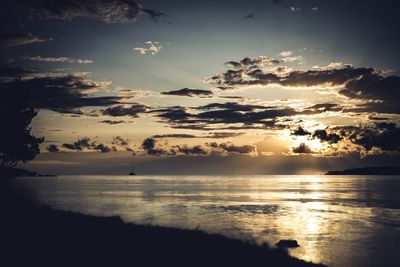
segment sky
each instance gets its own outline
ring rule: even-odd
[[[32,134],[45,137],[40,155],[27,165],[31,169],[46,173],[73,174],[125,174],[131,170],[143,174],[293,174],[321,173],[333,169],[381,165],[399,165],[400,137],[400,76],[400,44],[397,1],[267,0],[230,1],[130,0],[65,0],[61,1],[39,0],[0,0],[0,20],[3,26],[0,31],[0,87],[6,86],[16,78],[20,78],[22,85],[30,90],[33,104],[39,112],[32,124]]]

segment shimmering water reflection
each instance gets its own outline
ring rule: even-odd
[[[291,254],[306,261],[320,262],[337,267],[400,266],[398,256],[400,245],[400,177],[392,176],[381,177],[373,176],[238,176],[234,177],[180,176],[62,176],[55,178],[19,178],[15,182],[21,193],[29,196],[38,201],[59,209],[76,211],[100,216],[119,215],[126,221],[143,224],[151,224],[191,229],[198,228],[208,232],[224,234],[231,237],[273,244],[282,239],[296,239],[300,244],[299,248],[290,250]]]

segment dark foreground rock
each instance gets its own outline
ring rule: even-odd
[[[295,248],[300,246],[296,240],[280,240],[276,245],[277,247],[284,248]]]
[[[359,168],[349,169],[337,171],[329,171],[325,174],[328,175],[400,175],[400,167],[396,166],[381,166],[377,167],[371,167]]]
[[[125,223],[118,217],[110,217],[106,218],[84,215],[71,212],[58,211],[47,207],[36,207],[24,200],[2,193],[0,199],[2,211],[0,236],[1,248],[0,266],[25,266],[55,267],[60,266],[114,266],[204,266],[284,266],[303,267],[324,266],[308,263],[288,256],[284,250],[272,249],[265,245],[259,246],[223,237],[219,235],[209,235],[199,231],[180,230],[161,227],[132,225]]]

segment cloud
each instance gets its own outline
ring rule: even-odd
[[[376,72],[371,68],[357,68],[347,65],[345,67],[337,69],[314,69],[303,71],[297,70],[293,70],[282,75],[272,72],[270,68],[264,68],[262,65],[254,64],[250,66],[235,68],[206,79],[207,82],[219,85],[220,87],[228,89],[240,86],[249,86],[260,85],[264,86],[272,84],[276,84],[286,87],[305,87],[329,85],[341,85],[364,76],[372,75]]]
[[[156,156],[168,156],[191,155],[208,155],[212,153],[218,155],[223,155],[228,153],[232,153],[253,155],[257,155],[257,150],[255,146],[251,145],[245,145],[241,146],[235,145],[231,142],[221,143],[219,144],[215,142],[208,143],[204,146],[200,145],[190,146],[186,144],[180,145],[175,145],[168,147],[159,145],[156,139],[152,137],[145,139],[142,144],[142,148],[147,155]]]
[[[303,136],[310,135],[311,133],[305,130],[301,127],[299,126],[298,128],[294,130],[291,134],[297,136]]]
[[[283,57],[281,60],[285,63],[289,63],[298,62],[298,64],[300,64],[304,63],[303,58],[302,56],[298,55],[299,56],[295,56]]]
[[[336,127],[335,129],[341,137],[354,144],[362,147],[368,151],[374,150],[374,148],[384,152],[400,152],[400,129],[397,124],[395,125],[389,124],[383,123],[385,124],[375,124],[374,128],[373,126],[367,127],[355,127],[351,126],[345,127]]]
[[[305,114],[309,113],[310,114],[322,113],[331,111],[335,112],[343,110],[343,108],[339,105],[335,103],[319,103],[321,104],[316,104],[305,108],[303,113]]]
[[[111,149],[107,146],[101,143],[100,144],[96,144],[93,149],[97,151],[100,151],[102,153],[107,153],[111,151]]]
[[[292,12],[297,12],[302,10],[300,9],[302,8],[298,7],[291,6],[290,9]]]
[[[36,43],[44,42],[45,40],[37,36],[33,35],[29,33],[28,34],[24,33],[1,33],[0,36],[0,48],[7,48],[17,46],[21,46]]]
[[[98,151],[102,153],[107,153],[111,151],[111,149],[106,145],[102,143],[98,143],[95,141],[91,141],[91,139],[87,137],[82,138],[72,143],[64,143],[62,146],[63,148],[74,151]]]
[[[28,57],[24,59],[40,62],[59,63],[78,64],[91,64],[95,61],[88,59],[80,59],[65,57],[46,57],[37,56],[33,57]]]
[[[188,134],[164,134],[162,135],[156,135],[152,136],[153,139],[162,138],[197,138],[199,137],[194,135]]]
[[[310,154],[314,153],[309,146],[308,146],[304,143],[299,143],[301,144],[297,147],[293,147],[292,150],[292,152],[298,154]]]
[[[60,152],[60,151],[57,145],[52,144],[50,145],[46,148],[48,152],[55,153]]]
[[[30,93],[32,104],[37,108],[47,109],[59,112],[64,112],[69,113],[77,108],[93,106],[106,106],[119,103],[122,98],[117,96],[93,96],[94,93],[107,87],[111,82],[103,80],[91,80],[88,73],[62,73],[57,72],[45,73],[16,68],[0,68],[0,87],[5,87],[12,86],[15,82],[12,80],[19,76],[20,78],[17,83],[18,87],[27,89]]]
[[[288,57],[293,55],[293,52],[291,51],[283,51],[277,54],[280,56],[283,57]]]
[[[159,138],[201,138],[220,139],[234,137],[238,136],[243,135],[243,133],[229,132],[215,132],[205,135],[201,135],[181,134],[171,134],[155,135],[151,137],[156,139]]]
[[[133,123],[128,121],[122,120],[105,120],[98,122],[100,123],[112,125],[127,123],[130,124],[128,123]]]
[[[294,55],[293,51],[292,51],[286,50],[288,51],[283,51],[277,54],[281,57],[281,61],[285,63],[289,63],[298,62],[300,64],[304,63],[303,62],[303,57],[299,55],[297,56]]]
[[[146,112],[146,111],[148,107],[145,105],[137,103],[128,106],[126,105],[121,105],[110,107],[106,109],[100,111],[102,115],[104,115],[116,117],[125,116],[138,117],[138,114]]]
[[[279,64],[280,61],[266,56],[257,56],[255,57],[251,57],[253,58],[247,57],[243,58],[241,61],[231,61],[225,62],[225,65],[229,67],[238,68],[246,68],[250,66],[250,67],[255,65],[262,66],[268,66],[272,65]]]
[[[156,116],[171,124],[171,128],[201,130],[223,130],[262,129],[281,129],[286,127],[278,122],[278,120],[298,115],[307,115],[320,114],[329,111],[335,111],[340,109],[330,103],[317,104],[303,109],[296,109],[286,106],[269,106],[246,104],[242,104],[235,102],[227,102],[225,103],[211,103],[206,105],[188,108],[178,106],[152,110],[151,113],[156,113]]]
[[[210,152],[208,150],[200,145],[196,145],[192,147],[191,147],[187,145],[176,145],[178,146],[173,146],[172,151],[173,151],[178,154],[191,155],[206,155]]]
[[[209,144],[209,145],[214,148],[220,149],[228,153],[248,154],[256,154],[257,152],[257,150],[255,146],[253,145],[241,145],[243,146],[236,145],[231,142],[222,143],[218,144],[214,142],[212,143]]]
[[[157,156],[161,156],[170,154],[168,151],[161,148],[156,148],[156,139],[152,138],[146,138],[143,142],[141,147],[144,150],[147,155]]]
[[[162,49],[162,45],[158,42],[147,41],[145,44],[146,44],[146,47],[137,47],[133,49],[133,50],[138,52],[143,55],[149,54],[154,55],[158,54],[161,50]]]
[[[342,138],[338,135],[335,133],[329,133],[327,130],[323,129],[321,130],[317,130],[313,133],[312,137],[315,138],[320,139],[318,140],[324,141],[330,143],[338,143]]]
[[[380,154],[391,154],[400,152],[400,129],[398,123],[390,122],[375,122],[377,123],[359,126],[337,126],[330,128],[316,130],[308,139],[316,139],[322,142],[326,142],[330,145],[321,153],[326,156],[342,156],[346,153],[359,153],[361,157]],[[298,151],[307,151],[307,148],[303,146],[293,149],[293,153],[301,153]]]
[[[32,19],[48,19],[71,20],[78,17],[92,18],[101,21],[108,23],[133,23],[141,14],[146,13],[153,19],[157,21],[161,17],[166,15],[158,11],[149,9],[145,9],[135,1],[131,0],[87,0],[83,1],[77,0],[65,0],[61,1],[43,0],[27,0],[22,2],[24,3],[26,8],[30,11],[30,15]]]
[[[62,146],[65,148],[72,150],[80,150],[80,151],[86,148],[91,148],[92,146],[91,142],[90,144],[90,139],[91,138],[85,137],[81,139],[79,139],[73,143],[64,143]]]
[[[213,95],[213,92],[209,90],[198,89],[194,89],[184,88],[183,89],[165,92],[163,92],[160,94],[166,95],[185,96],[191,97],[196,96],[204,97],[208,97]]]
[[[239,136],[244,134],[245,133],[235,132],[213,132],[215,133],[211,133],[206,136],[202,137],[205,138],[209,138],[218,139],[229,138]]]
[[[400,109],[398,103],[400,100],[400,77],[396,76],[383,76],[381,72],[372,68],[362,67],[355,67],[351,65],[343,65],[339,62],[334,62],[325,67],[314,68],[307,70],[291,70],[280,73],[276,73],[273,68],[263,66],[258,64],[248,65],[244,67],[240,64],[225,64],[234,68],[205,79],[206,82],[214,84],[220,88],[225,90],[243,87],[277,85],[290,89],[309,88],[332,88],[336,90],[341,89],[337,93],[351,99],[367,101],[352,110],[346,110],[354,112],[375,112],[400,113]]]
[[[250,13],[248,14],[243,18],[248,19],[255,20],[256,19],[256,15],[254,13]]]
[[[124,146],[128,146],[129,145],[129,141],[128,139],[124,139],[124,138],[120,136],[117,136],[113,138],[112,143],[114,145]]]

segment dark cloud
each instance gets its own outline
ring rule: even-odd
[[[184,88],[182,89],[173,91],[163,92],[160,94],[166,95],[185,96],[191,97],[196,96],[205,97],[209,97],[213,95],[213,92],[209,90],[198,89],[194,89]]]
[[[210,152],[208,150],[200,145],[198,145],[191,147],[187,145],[184,145],[180,146],[173,146],[173,151],[179,154],[190,155],[206,155]]]
[[[46,148],[48,152],[50,152],[55,153],[60,152],[60,151],[57,145],[52,144],[50,145]]]
[[[173,128],[199,129],[206,130],[206,128],[211,129],[213,128],[209,125],[216,124],[242,124],[243,129],[250,128],[255,124],[263,125],[261,126],[271,128],[276,126],[275,122],[277,118],[296,115],[302,113],[288,107],[282,108],[271,106],[267,106],[243,104],[232,102],[225,103],[213,103],[193,108],[191,110],[197,110],[197,112],[193,112],[183,107],[172,107],[168,109],[159,109],[152,112],[160,113],[156,115],[171,123]],[[228,129],[226,126],[222,129]]]
[[[112,125],[127,123],[128,123],[128,124],[132,122],[121,120],[104,120],[99,122],[100,123],[102,123]]]
[[[112,143],[114,145],[127,146],[129,145],[129,141],[128,139],[124,139],[124,138],[120,136],[117,136],[113,138]]]
[[[400,113],[398,103],[400,99],[400,77],[396,76],[384,77],[382,73],[372,68],[356,67],[349,65],[325,68],[317,68],[303,71],[295,70],[290,70],[286,72],[277,73],[274,69],[263,67],[263,63],[245,57],[241,62],[230,61],[225,64],[232,68],[226,71],[206,79],[207,82],[215,84],[222,89],[230,89],[243,86],[252,86],[259,85],[264,86],[274,84],[292,88],[301,87],[331,86],[344,87],[338,93],[352,99],[365,100],[369,102],[360,105],[354,109],[346,111],[361,112],[373,112]],[[314,109],[323,109],[335,111],[340,110],[340,108],[334,104],[318,104]]]
[[[298,147],[293,147],[292,150],[293,153],[302,154],[309,154],[314,153],[309,146],[308,147],[305,143],[301,143]]]
[[[188,134],[165,134],[161,135],[155,135],[151,138],[156,138],[154,139],[161,138],[197,138],[199,137],[194,135]]]
[[[153,112],[159,113],[157,116],[161,118],[165,119],[172,122],[176,121],[180,121],[185,120],[191,116],[191,114],[187,112],[186,113],[186,108],[177,106],[175,107],[171,107],[167,109],[159,109]]]
[[[258,85],[280,84],[281,85],[290,87],[311,86],[319,86],[327,84],[332,85],[341,85],[353,80],[361,77],[375,74],[376,75],[380,75],[371,68],[355,68],[351,66],[346,66],[340,69],[315,69],[303,71],[291,71],[284,75],[280,74],[281,75],[276,74],[272,71],[260,69],[260,65],[254,64],[252,69],[245,68],[241,68],[234,70],[229,70],[226,72],[210,78],[212,82],[222,86],[229,86],[227,87],[235,86]]]
[[[126,106],[122,105],[110,107],[104,110],[101,110],[101,114],[104,115],[111,116],[115,117],[124,116],[138,117],[138,114],[146,112],[148,107],[142,104],[135,103],[130,106]]]
[[[143,141],[142,146],[141,146],[146,153],[147,155],[160,156],[168,154],[168,153],[166,150],[158,148],[156,148],[156,139],[152,138],[147,138]]]
[[[337,104],[333,103],[322,103],[320,104],[316,104],[309,107],[305,108],[303,113],[311,113],[309,114],[321,113],[331,111],[340,111],[344,109]]]
[[[65,148],[72,150],[80,150],[80,151],[86,148],[89,149],[93,147],[93,145],[94,144],[90,143],[90,138],[86,137],[79,139],[73,143],[64,143],[62,146]]]
[[[373,71],[368,71],[364,73],[357,79],[349,80],[344,89],[340,91],[340,93],[350,98],[360,99],[377,100],[391,101],[400,99],[400,92],[398,88],[400,87],[400,77],[396,76],[383,77],[380,73]]]
[[[92,18],[98,20],[108,23],[130,23],[135,21],[142,13],[146,13],[154,20],[158,21],[160,17],[165,16],[165,14],[155,10],[141,8],[143,7],[135,1],[131,0],[87,0],[83,1],[77,0],[65,0],[61,1],[43,0],[25,0],[21,1],[29,12],[32,19],[50,19],[71,20],[78,17]]]
[[[400,107],[398,104],[398,100],[394,99],[390,99],[392,100],[378,101],[368,101],[364,103],[355,105],[355,106],[351,108],[347,108],[342,111],[346,112],[363,113],[365,112],[370,113],[383,113],[396,114],[400,114]]]
[[[396,129],[398,125],[396,123],[392,122],[380,122],[375,124],[377,128],[387,130],[396,130]]]
[[[340,142],[348,152],[355,152],[360,153],[361,156],[386,153],[392,154],[400,152],[400,129],[398,124],[393,122],[382,122],[360,126],[339,126],[315,131],[311,137],[328,143],[332,146]]]
[[[372,120],[382,121],[383,120],[388,120],[388,118],[375,116],[371,115],[370,117],[369,115],[369,119]]]
[[[105,81],[95,81],[88,78],[87,74],[83,73],[39,73],[23,69],[13,68],[2,68],[0,71],[0,77],[4,77],[0,81],[0,87],[6,87],[10,86],[10,80],[18,76],[22,77],[18,82],[18,86],[29,90],[32,103],[36,108],[48,109],[60,112],[71,113],[72,110],[74,114],[80,107],[97,106],[106,106],[119,103],[121,97],[113,96],[105,96],[99,97],[91,96],[92,93],[102,89],[105,85]]]
[[[107,153],[111,151],[111,149],[106,145],[102,143],[98,143],[95,141],[91,141],[91,139],[87,137],[82,138],[72,143],[64,143],[61,147],[74,151],[80,151],[87,150],[94,151],[98,151],[102,153]]]
[[[84,112],[77,108],[66,107],[64,108],[60,107],[58,108],[52,108],[53,111],[58,112],[64,114],[69,114],[77,116],[81,116],[84,115]]]
[[[184,138],[182,139],[189,138],[202,138],[221,139],[226,138],[240,136],[238,135],[243,135],[243,133],[222,132],[221,132],[213,132],[215,133],[210,133],[206,135],[200,135],[182,134],[169,134],[159,135],[155,135],[151,138]]]
[[[220,139],[234,137],[239,136],[244,134],[245,133],[229,132],[215,132],[210,134],[204,137],[209,138]]]
[[[337,127],[336,129],[343,138],[345,138],[352,143],[361,146],[368,151],[376,148],[388,152],[400,152],[400,129],[398,125],[384,124],[376,124],[375,127],[354,127],[350,126],[344,127]]]
[[[102,153],[107,153],[111,151],[111,150],[107,145],[100,143],[101,144],[96,144],[93,148],[94,150],[99,151]]]
[[[327,142],[332,144],[333,143],[337,143],[342,139],[338,134],[334,133],[329,133],[327,130],[323,129],[321,130],[317,130],[313,133],[312,137],[315,138],[319,139],[319,140]]]
[[[254,13],[250,13],[248,14],[243,18],[247,19],[254,20],[256,19],[256,15]]]
[[[256,147],[252,145],[244,145],[240,146],[236,145],[231,142],[221,143],[219,144],[215,142],[213,142],[208,144],[211,148],[222,150],[222,152],[232,153],[245,154],[249,154],[256,153],[257,151]]]
[[[35,43],[44,42],[45,40],[37,36],[33,35],[29,33],[28,34],[24,33],[14,33],[8,32],[10,33],[0,33],[0,48],[6,48],[31,44]]]
[[[245,145],[241,146],[235,145],[231,142],[221,143],[219,144],[215,142],[208,143],[204,146],[200,145],[190,146],[186,144],[180,145],[174,145],[170,147],[163,147],[158,144],[156,139],[152,137],[145,139],[142,144],[142,148],[147,155],[160,156],[168,156],[191,155],[209,155],[210,153],[217,154],[235,153],[240,154],[253,154],[257,152],[256,147],[251,145]]]
[[[297,136],[303,136],[310,135],[311,133],[305,130],[301,127],[299,126],[298,128],[294,130],[291,134]]]

